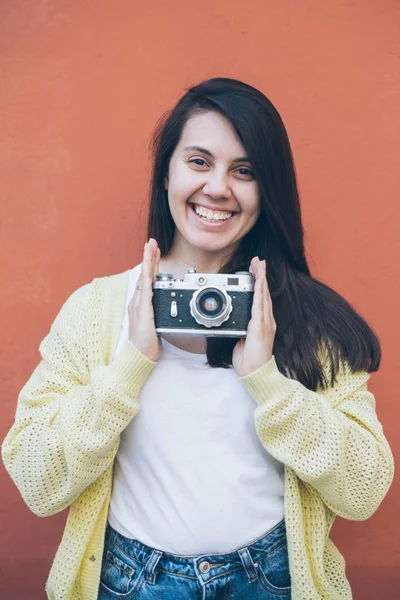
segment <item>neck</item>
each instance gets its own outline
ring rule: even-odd
[[[162,263],[163,264],[168,265],[174,275],[177,274],[178,277],[181,277],[191,267],[195,268],[198,273],[218,273],[222,265],[222,264],[214,262],[202,261],[198,258],[194,257],[191,261],[185,260],[177,260],[172,256],[169,255],[160,260],[160,267]]]
[[[167,255],[163,256],[160,260],[159,271],[172,273],[174,277],[182,278],[190,267],[194,267],[198,273],[218,273],[222,266],[231,254],[233,250],[232,248],[220,250],[213,252],[194,247],[179,241],[175,239],[173,244]]]

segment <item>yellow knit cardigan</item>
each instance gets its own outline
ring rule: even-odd
[[[97,600],[105,530],[112,484],[113,463],[120,443],[120,435],[139,411],[139,392],[156,364],[145,357],[128,340],[119,356],[111,359],[121,331],[129,271],[107,277],[100,277],[74,291],[65,302],[39,347],[42,359],[19,394],[15,420],[2,445],[2,455],[5,466],[29,508],[39,516],[49,516],[70,507],[65,529],[46,584],[48,600]],[[390,487],[394,472],[393,456],[375,412],[375,398],[366,385],[371,374],[364,372],[353,373],[345,362],[333,388],[316,393],[278,371],[274,357],[257,371],[240,379],[255,400],[254,422],[259,439],[267,451],[285,465],[285,515],[293,600],[348,600],[353,597],[345,572],[345,561],[328,536],[336,515],[352,520],[367,520],[377,509]],[[326,374],[331,366],[326,362]]]

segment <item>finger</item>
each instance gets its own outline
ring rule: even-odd
[[[266,324],[267,322],[268,308],[266,303],[265,290],[265,280],[264,261],[261,261],[258,266],[259,272],[261,299],[260,297],[261,312],[260,319],[262,323]]]
[[[262,294],[262,280],[259,273],[259,260],[257,256],[254,263],[255,275],[256,279],[254,287],[254,294],[252,307],[251,314],[251,318],[258,323],[261,324],[263,319]]]
[[[152,289],[152,258],[154,250],[152,237],[147,244],[145,248],[144,255],[144,259],[142,268],[141,297],[144,301],[148,301],[151,299]]]
[[[266,272],[266,264],[264,260],[264,267],[265,287],[265,296],[268,309],[267,310],[269,318],[272,322],[273,318],[273,306],[269,288],[268,283]]]
[[[264,279],[263,282],[263,288],[264,308],[264,324],[267,324],[266,325],[270,322],[271,318],[270,309],[268,298],[268,287],[266,279]]]
[[[156,277],[159,271],[160,254],[160,250],[157,244],[157,247],[155,255],[153,271],[153,282],[155,282],[157,278]]]
[[[150,261],[151,275],[152,285],[155,280],[156,280],[156,276],[158,272],[159,251],[158,245],[155,239],[152,238],[150,247],[151,249],[151,259]]]
[[[141,272],[137,280],[134,292],[133,299],[133,303],[136,307],[138,305],[140,301],[140,297],[142,290],[142,277]]]
[[[250,264],[249,270],[254,276],[256,272],[256,264],[258,259],[259,261],[258,257],[253,257]]]
[[[266,292],[266,279],[265,260],[260,262],[259,268],[260,278],[262,282],[262,322],[266,325],[268,322],[269,309],[268,306],[268,300]]]
[[[270,322],[270,300],[268,292],[268,285],[266,277],[266,265],[265,260],[261,261],[259,268],[260,276],[262,283],[262,322],[266,325]]]
[[[266,317],[265,318],[265,324],[270,326],[276,332],[276,323],[274,318],[273,309],[273,305],[271,296],[266,275],[266,266],[264,263],[264,283],[265,313]]]
[[[269,317],[270,321],[275,328],[276,328],[276,323],[273,312],[273,307],[272,302],[270,299],[269,306]]]
[[[140,298],[141,292],[138,288],[141,284],[140,274],[139,277],[136,283],[133,295],[130,302],[129,306],[129,310],[135,312],[137,311],[140,304]]]
[[[142,290],[143,282],[143,275],[147,249],[148,244],[146,243],[144,244],[143,257],[142,264],[140,273],[136,283],[134,294],[132,301],[132,303],[134,307],[138,307],[140,300]]]

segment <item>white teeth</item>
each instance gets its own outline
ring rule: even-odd
[[[206,209],[202,207],[199,207],[195,206],[194,209],[196,213],[197,214],[204,217],[208,220],[225,220],[229,219],[232,215],[234,213],[224,213],[214,212]]]

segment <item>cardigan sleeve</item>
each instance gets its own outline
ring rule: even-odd
[[[365,520],[375,512],[388,491],[394,477],[394,466],[393,455],[375,411],[375,397],[366,387],[370,374],[362,371],[353,374],[347,362],[342,363],[334,386],[321,393],[311,391],[298,381],[288,378],[278,370],[274,355],[269,362],[250,374],[240,378],[257,403],[254,418],[257,434],[265,449],[278,460],[293,469],[299,478],[315,488],[328,508],[341,517],[351,520]]]
[[[100,328],[99,323],[88,318],[91,298],[91,283],[78,289],[67,299],[39,348],[41,360],[20,392],[18,398],[15,421],[2,444],[2,457],[6,468],[29,508],[38,516],[48,516],[63,510],[68,506],[111,465],[119,446],[119,436],[122,431],[136,415],[139,409],[138,394],[145,381],[156,364],[143,355],[128,340],[120,354],[108,365],[98,364],[89,368],[87,336],[88,327]]]

